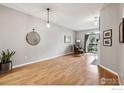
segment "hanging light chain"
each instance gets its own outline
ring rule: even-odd
[[[49,23],[49,10],[51,9],[47,8],[48,15],[47,16],[47,23]]]

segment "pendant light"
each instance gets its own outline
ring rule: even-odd
[[[47,8],[47,23],[46,24],[47,28],[50,28],[49,16],[49,12],[50,10],[51,9]]]

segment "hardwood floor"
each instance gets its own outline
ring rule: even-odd
[[[14,69],[10,72],[2,75],[0,75],[0,85],[97,85],[99,84],[99,80],[98,77],[99,77],[98,73],[97,66],[91,65],[90,62],[94,57],[87,55],[85,55],[81,57],[75,57],[72,55],[68,55],[66,56],[65,56],[46,61],[33,64],[18,68]]]
[[[45,61],[21,67],[14,69],[11,71],[5,74],[0,75],[0,85],[119,85],[118,77],[115,75],[109,72],[103,68],[99,66],[98,67],[95,65],[91,65],[91,63],[95,58],[96,57],[90,54],[85,54],[82,56],[74,57],[73,55],[69,55]],[[104,80],[107,79],[109,80]],[[115,81],[112,81],[113,80]]]

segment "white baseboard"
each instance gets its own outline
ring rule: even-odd
[[[18,65],[13,66],[13,68],[16,68],[24,66],[31,64],[40,62],[52,59],[63,56],[68,55],[74,53],[72,52],[64,54],[53,56],[54,57],[45,58],[33,61],[26,63]]]
[[[101,67],[114,74],[118,77],[119,81],[119,85],[121,85],[120,77],[118,73],[112,70],[111,69],[104,66],[100,64],[98,65]]]
[[[119,74],[117,75],[119,80],[119,84],[122,85],[121,82]]]

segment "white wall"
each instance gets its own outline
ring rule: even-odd
[[[72,45],[74,43],[75,39],[75,32],[57,25],[53,24],[52,24],[50,28],[46,28],[46,22],[38,18],[33,17],[9,8],[0,5],[0,51],[3,50],[9,49],[11,50],[15,50],[16,52],[13,59],[14,66],[30,62],[31,61],[35,61],[40,59],[47,58],[51,57],[68,53],[72,51],[70,45]],[[31,31],[33,26],[35,26],[37,32],[40,34],[41,40],[39,44],[35,46],[32,46],[28,45],[25,39],[26,34]],[[72,38],[72,43],[64,43],[64,35],[70,35]]]
[[[121,81],[121,82],[124,86],[124,43],[120,43],[120,55],[118,56],[120,56],[119,60],[118,71]],[[124,18],[124,4],[121,4],[120,8],[121,7],[122,14],[122,18]]]
[[[91,29],[89,30],[77,31],[76,34],[76,40],[81,40],[81,44],[83,48],[84,46],[85,34],[94,32],[98,32],[100,30],[96,29]]]
[[[119,73],[119,69],[120,67],[119,68],[120,63],[119,65],[120,55],[120,50],[119,35],[119,25],[121,21],[121,9],[120,4],[110,4],[106,6],[101,10],[100,15],[100,64],[118,73]],[[103,31],[108,29],[112,29],[112,45],[111,47],[107,46],[103,46]]]

